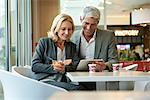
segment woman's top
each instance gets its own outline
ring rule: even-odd
[[[62,81],[62,77],[64,76],[64,73],[59,73],[61,72],[55,71],[52,66],[52,64],[51,66],[53,60],[57,60],[58,53],[57,49],[56,42],[55,43],[52,39],[48,38],[41,38],[39,41],[34,53],[32,61],[32,71],[36,73],[37,74],[36,78],[37,80],[41,80],[47,78],[47,77],[53,81]],[[79,63],[79,59],[77,55],[76,49],[76,45],[74,43],[70,42],[65,42],[64,45],[65,59],[72,59],[72,63],[70,65],[66,65],[65,68],[65,72],[71,71],[75,71],[78,64]]]

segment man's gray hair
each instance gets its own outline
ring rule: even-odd
[[[97,20],[99,21],[100,19],[100,13],[99,9],[95,8],[97,7],[90,6],[88,6],[84,8],[81,16],[83,20],[85,17],[92,17]]]

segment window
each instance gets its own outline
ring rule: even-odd
[[[80,16],[82,12],[80,11],[82,11],[84,7],[89,6],[93,6],[97,7],[100,11],[101,13],[101,17],[99,25],[104,25],[104,0],[60,0],[60,7],[61,11],[59,12],[64,13],[71,15],[71,16],[73,19],[76,26],[80,26],[81,25],[80,20]],[[106,2],[106,4],[109,4],[109,2]]]
[[[6,37],[5,39],[6,27],[6,8],[5,10],[6,6],[5,0],[1,0],[0,5],[0,22],[1,20],[0,25],[0,69],[5,69],[5,67],[4,67],[6,63],[6,55],[5,50],[6,48],[5,41]]]
[[[31,5],[31,0],[1,0],[0,5],[0,44],[0,69],[9,70],[11,70],[11,66],[14,65],[23,65],[23,66],[27,64],[30,65],[31,63],[32,52],[31,41],[32,36],[31,31],[31,10],[30,3]]]

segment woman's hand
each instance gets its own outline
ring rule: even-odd
[[[54,69],[55,70],[59,72],[64,72],[65,70],[65,66],[63,62],[61,61],[54,61],[52,64],[52,65]]]
[[[72,63],[72,59],[68,59],[63,61],[64,65],[70,65]]]

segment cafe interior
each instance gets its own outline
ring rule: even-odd
[[[1,0],[0,5],[0,100],[64,100],[62,99],[71,100],[89,100],[93,99],[98,100],[150,100],[150,44],[150,0]],[[79,84],[79,82],[96,82],[96,89],[91,91],[84,91],[80,90],[76,91],[68,91],[62,88],[41,82],[35,79],[36,75],[31,69],[32,59],[33,54],[40,38],[47,37],[47,31],[49,30],[56,15],[63,13],[69,14],[73,19],[75,26],[75,30],[81,29],[80,16],[82,9],[87,6],[93,6],[99,9],[101,13],[100,21],[97,27],[103,30],[112,30],[115,35],[115,39],[119,62],[112,64],[113,69],[114,70],[110,72],[106,71],[98,72],[94,72],[90,73],[89,71],[85,72],[81,71],[70,72],[66,72],[66,76],[70,79],[71,83],[75,84]]]

